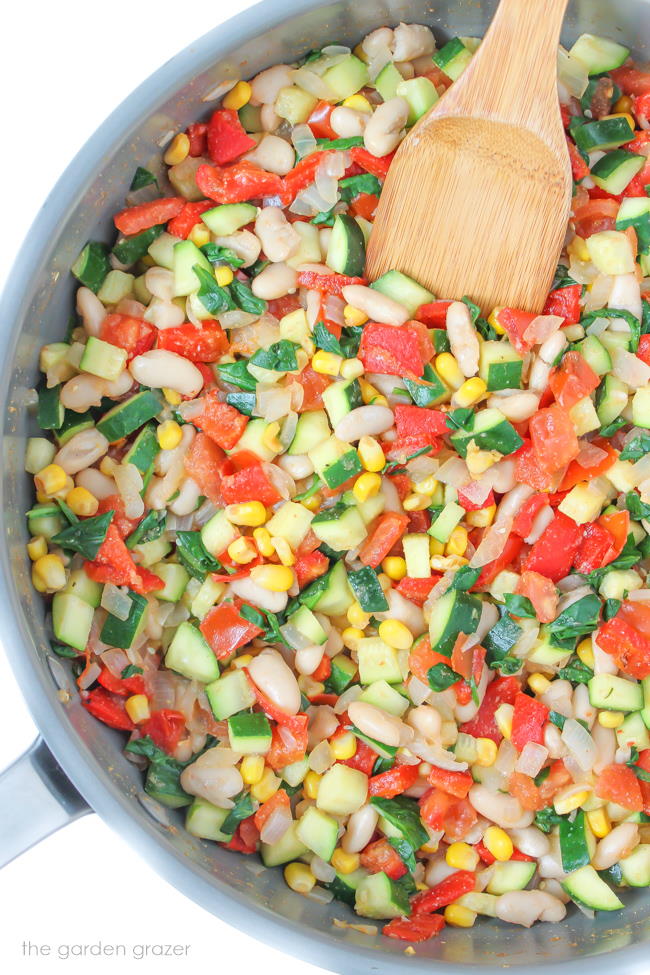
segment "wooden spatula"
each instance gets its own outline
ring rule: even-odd
[[[367,255],[367,274],[371,281],[391,268],[409,275],[444,299],[470,296],[486,313],[497,304],[538,312],[542,309],[562,246],[570,208],[572,177],[556,88],[556,51],[567,0],[502,0],[489,29],[466,71],[405,137],[390,168],[379,202]]]

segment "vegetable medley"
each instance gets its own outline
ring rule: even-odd
[[[364,276],[365,246],[387,171],[401,137],[465,70],[480,40],[454,37],[438,50],[429,27],[402,24],[373,31],[353,50],[334,44],[210,94],[220,106],[168,142],[158,175],[138,167],[111,246],[89,241],[71,270],[81,284],[66,338],[41,349],[37,420],[44,433],[28,442],[26,468],[34,477],[37,501],[27,515],[33,584],[51,600],[54,654],[71,658],[83,705],[97,719],[129,734],[125,754],[144,769],[146,792],[167,807],[185,807],[189,833],[283,868],[288,887],[303,894],[344,901],[363,917],[385,921],[384,935],[417,943],[439,933],[446,924],[471,928],[479,914],[519,924],[562,920],[570,900],[590,915],[623,907],[615,888],[650,884],[650,591],[646,574],[650,540],[650,74],[635,68],[621,44],[585,34],[559,56],[559,92],[575,184],[566,248],[542,315],[500,306],[485,317],[469,296],[437,296],[395,269],[370,284]]]

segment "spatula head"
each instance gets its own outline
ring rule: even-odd
[[[389,171],[381,196],[368,249],[367,274],[372,281],[387,270],[397,269],[417,280],[442,298],[458,298],[467,293],[487,314],[496,304],[540,312],[549,289],[566,232],[571,196],[571,174],[566,153],[554,151],[530,130],[492,120],[443,116],[415,129],[401,145]]]

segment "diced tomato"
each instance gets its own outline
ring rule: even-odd
[[[559,486],[559,491],[566,492],[580,482],[598,477],[611,468],[618,458],[618,452],[605,440],[598,438],[592,442],[606,452],[606,456],[590,466],[584,466],[577,460],[571,461]]]
[[[149,718],[138,727],[144,736],[149,736],[157,746],[169,754],[173,754],[180,741],[186,732],[186,719],[181,712],[169,709],[162,709],[152,712]]]
[[[184,458],[184,465],[186,472],[199,486],[201,493],[207,497],[215,504],[219,505],[223,503],[220,487],[221,483],[221,470],[225,457],[224,451],[209,437],[205,434],[200,432],[193,440]]]
[[[330,118],[335,106],[329,101],[319,100],[307,119],[307,124],[310,128],[315,138],[329,139],[333,140],[338,138],[337,134],[330,124]]]
[[[395,423],[398,437],[414,436],[421,434],[428,436],[439,436],[449,433],[446,416],[442,411],[415,406],[398,404],[394,407]]]
[[[409,765],[397,765],[385,772],[371,777],[368,784],[368,795],[388,798],[392,798],[404,792],[414,784],[418,778],[419,764]]]
[[[123,349],[127,352],[127,361],[150,350],[153,346],[156,335],[156,329],[147,322],[136,317],[115,313],[106,316],[101,323],[99,335],[101,340]]]
[[[114,223],[119,232],[128,236],[137,234],[153,226],[166,223],[181,212],[187,202],[181,197],[169,197],[158,199],[131,207],[125,209],[114,215]]]
[[[226,602],[212,608],[201,621],[199,628],[218,660],[227,658],[238,649],[244,646],[263,633],[261,629],[241,616],[237,607],[232,603]]]
[[[393,547],[404,535],[408,522],[408,515],[392,512],[387,512],[379,516],[375,523],[372,532],[363,543],[359,552],[359,559],[364,565],[377,568]]]
[[[316,682],[323,682],[327,681],[331,674],[332,667],[331,664],[331,658],[326,654],[324,654],[319,665],[312,674],[312,679]]]
[[[198,188],[204,195],[217,203],[243,202],[268,196],[281,196],[283,185],[281,177],[266,171],[246,159],[226,167],[203,165],[198,167],[195,178]]]
[[[621,67],[611,71],[608,73],[625,94],[637,96],[650,92],[650,72],[636,68],[632,63],[627,63]]]
[[[192,123],[186,128],[185,132],[188,137],[190,145],[189,148],[189,156],[195,158],[204,155],[207,150],[207,123]]]
[[[244,153],[254,148],[256,143],[244,130],[236,111],[222,108],[217,110],[213,113],[207,126],[207,146],[208,154],[212,161],[218,165],[224,165],[232,162]]]
[[[618,558],[626,544],[629,533],[630,525],[630,515],[627,510],[604,513],[599,517],[597,523],[608,531],[614,541],[612,548],[607,554],[605,564],[606,565]]]
[[[120,730],[134,730],[135,726],[127,714],[124,701],[120,698],[106,691],[102,686],[89,691],[86,695],[82,695],[81,702],[85,709],[89,711],[93,716],[110,727]]]
[[[433,766],[428,776],[428,780],[429,784],[457,798],[465,798],[473,784],[471,773],[467,772],[444,769]]]
[[[350,154],[352,161],[360,166],[365,171],[371,173],[379,179],[384,180],[395,154],[394,152],[382,157],[375,156],[363,147],[359,146],[355,146],[350,149]]]
[[[141,519],[132,519],[127,517],[125,511],[125,503],[120,494],[114,494],[100,500],[96,514],[100,515],[112,510],[114,512],[111,524],[115,527],[122,538],[128,537],[135,529]]]
[[[530,571],[534,571],[556,582],[568,575],[580,546],[583,535],[583,527],[578,525],[570,518],[558,510],[554,519],[546,528],[540,537],[533,545],[523,562],[523,568]]]
[[[175,236],[186,240],[192,230],[201,220],[202,213],[213,207],[213,202],[208,200],[187,202],[179,214],[170,221],[167,228],[167,232]]]
[[[610,764],[601,771],[596,782],[595,793],[598,797],[622,806],[627,809],[638,812],[643,810],[643,800],[639,784],[639,780],[631,768],[625,765]]]
[[[232,474],[223,476],[221,484],[221,491],[224,501],[228,504],[257,500],[270,507],[283,499],[260,461]]]
[[[359,216],[367,220],[373,220],[379,200],[379,197],[375,194],[361,193],[349,205],[349,212],[354,216]]]
[[[221,842],[219,845],[226,849],[230,849],[247,855],[254,854],[257,850],[257,844],[259,840],[259,833],[254,824],[254,816],[252,815],[239,823],[231,840],[227,842]]]
[[[431,516],[428,510],[424,510],[420,511],[408,511],[409,519],[408,533],[422,533],[428,531],[431,524]]]
[[[401,460],[405,457],[429,447],[426,456],[434,456],[443,448],[443,441],[427,434],[415,434],[417,435],[397,437],[394,441],[383,441],[382,447],[388,460]],[[397,487],[401,482],[397,479],[406,475],[392,475],[393,482]],[[410,488],[403,492],[404,497],[410,492]]]
[[[294,715],[290,725],[284,725],[281,732],[278,726],[272,726],[272,742],[270,750],[265,756],[265,761],[267,765],[276,771],[303,759],[306,753],[308,744],[308,716],[304,714]]]
[[[291,312],[296,310],[301,307],[298,292],[286,295],[275,299],[270,299],[267,303],[267,311],[276,318],[280,319]]]
[[[543,744],[543,728],[548,719],[549,709],[544,703],[522,692],[516,695],[514,702],[514,708],[512,724],[511,741],[518,751],[522,751],[527,742]]]
[[[254,815],[254,823],[256,827],[261,833],[265,824],[272,813],[275,811],[283,808],[288,810],[290,807],[290,799],[284,788],[280,788],[276,793],[267,800],[262,803]]]
[[[570,351],[563,357],[560,367],[552,372],[549,378],[549,385],[557,401],[563,409],[568,410],[598,387],[600,378],[589,365],[582,355],[576,351]]]
[[[360,865],[372,874],[383,872],[393,880],[397,880],[409,871],[399,855],[386,839],[382,838],[370,843],[360,854]]]
[[[529,425],[531,439],[537,460],[541,468],[549,473],[553,473],[567,466],[578,454],[580,449],[577,436],[570,416],[567,410],[558,404],[554,404],[544,409],[540,410],[530,418]]]
[[[542,798],[533,778],[520,772],[514,771],[510,776],[508,780],[508,793],[517,799],[524,810],[531,811],[538,811],[544,808],[546,804]]]
[[[325,159],[334,154],[335,150],[317,150],[300,160],[283,178],[282,200],[284,205],[287,206],[294,201],[297,195],[315,181],[317,171]]]
[[[228,348],[228,338],[218,322],[214,320],[208,319],[203,321],[200,328],[188,323],[175,327],[164,329],[158,332],[157,347],[174,352],[189,359],[195,363],[208,363],[217,361]],[[214,378],[211,374],[210,378],[214,383]]]
[[[575,209],[573,222],[576,234],[582,238],[586,238],[597,232],[614,229],[619,206],[618,201],[611,199],[592,199],[583,205]]]
[[[415,318],[420,321],[430,326],[438,328],[446,328],[446,321],[447,311],[452,302],[448,300],[438,300],[421,305],[416,312]]]
[[[576,284],[563,287],[550,292],[546,301],[543,311],[544,315],[557,315],[565,318],[565,324],[574,324],[580,321],[580,300],[582,292],[582,285]],[[583,162],[587,171],[585,175],[590,171]]]
[[[590,174],[589,167],[585,161],[573,140],[567,134],[566,138],[572,172],[573,180],[577,183],[581,181]],[[559,312],[548,312],[545,307],[543,314],[559,314]]]
[[[462,486],[457,489],[458,499],[458,504],[466,511],[475,511],[490,507],[495,504],[495,499],[493,490],[491,488],[486,498],[480,503],[471,500],[471,498],[467,496],[466,491]]]
[[[303,401],[298,412],[302,413],[318,409],[322,409],[322,395],[324,391],[332,382],[332,378],[324,374],[318,373],[308,365],[297,375],[292,377],[293,381],[301,385],[304,391]]]
[[[609,531],[597,523],[590,523],[584,526],[583,538],[574,560],[574,567],[579,573],[586,574],[607,564],[607,556],[614,546],[614,539]]]
[[[324,274],[313,271],[302,270],[298,272],[298,285],[309,289],[319,291],[324,294],[336,295],[340,297],[344,288],[350,285],[361,284],[366,284],[366,279],[359,277],[353,277],[341,274]]]
[[[525,441],[523,447],[518,451],[515,461],[515,478],[518,483],[526,484],[537,491],[544,492],[552,490],[557,480],[554,475],[547,472],[540,466],[536,453],[530,441]]]
[[[440,829],[445,831],[447,842],[453,842],[464,838],[476,823],[478,818],[477,814],[468,799],[457,799],[442,791],[434,788],[423,795],[419,801],[423,821],[433,829]]]
[[[541,623],[548,623],[555,619],[557,613],[558,593],[552,581],[546,577],[534,571],[523,570],[516,588],[517,593],[529,599],[532,604],[538,619]]]
[[[530,351],[532,347],[533,343],[525,339],[524,335],[529,326],[536,316],[531,313],[516,309],[508,308],[502,308],[498,310],[497,318],[499,323],[505,330],[514,348],[522,355]]]
[[[598,631],[598,645],[614,657],[619,668],[637,679],[644,679],[650,675],[650,607],[646,607],[643,603],[624,600],[616,616],[604,623]]]
[[[650,334],[646,334],[641,336],[636,354],[643,361],[648,365],[650,365]]]
[[[422,608],[431,590],[440,579],[441,575],[437,573],[433,573],[429,578],[419,578],[403,577],[394,588],[404,597]]]
[[[105,539],[100,547],[94,560],[85,562],[84,567],[86,574],[95,581],[104,583],[109,582],[117,586],[125,585],[132,590],[140,594],[145,594],[164,587],[162,580],[147,569],[137,566],[116,527],[110,523]]]
[[[140,673],[127,678],[115,677],[105,666],[96,680],[108,691],[122,697],[127,697],[134,694],[145,694],[145,689],[144,679]]]
[[[363,363],[366,371],[397,376],[412,375],[419,377],[423,375],[424,367],[417,333],[406,326],[399,328],[378,323],[369,323],[363,330],[358,356]],[[417,410],[418,406],[411,409]]]
[[[410,652],[408,660],[408,665],[411,672],[420,680],[427,685],[428,681],[428,671],[434,666],[439,663],[443,663],[449,666],[449,658],[432,650],[429,637],[423,636],[415,642]]]
[[[519,692],[519,684],[514,676],[495,678],[488,686],[484,698],[478,711],[474,718],[459,727],[462,732],[478,738],[483,737],[491,738],[495,743],[499,744],[503,737],[498,729],[494,716],[499,705],[503,703],[514,704],[516,696]]]
[[[293,567],[295,572],[298,585],[300,590],[317,578],[323,575],[329,569],[329,560],[324,554],[318,551],[314,551],[298,557]]]
[[[475,890],[476,876],[474,872],[466,870],[458,870],[431,888],[416,895],[412,902],[412,912],[414,916],[431,913],[452,903],[464,895]]]
[[[197,416],[193,418],[193,424],[210,437],[221,447],[227,450],[232,449],[244,433],[249,419],[233,407],[220,400],[218,390],[213,390],[205,394],[203,412]]]
[[[371,747],[364,742],[360,740],[357,743],[357,749],[354,755],[350,758],[341,761],[341,763],[349,767],[361,771],[370,777],[376,761],[379,756]]]
[[[549,499],[547,494],[541,493],[537,493],[532,495],[524,501],[515,517],[512,528],[512,532],[520,537],[525,538],[531,533],[533,524],[538,513],[549,504]]]
[[[383,927],[382,932],[384,936],[414,943],[419,943],[425,941],[438,934],[445,926],[444,917],[440,914],[429,914],[406,919],[402,918],[395,918]]]
[[[511,534],[507,540],[500,556],[496,559],[483,567],[477,580],[472,589],[478,591],[483,590],[489,586],[499,573],[512,564],[519,554],[523,545],[523,540],[516,535]]]

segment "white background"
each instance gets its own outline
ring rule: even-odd
[[[15,255],[47,193],[76,152],[108,114],[164,61],[215,25],[252,4],[244,0],[201,2],[114,0],[99,3],[92,0],[31,0],[4,7],[0,42],[0,288],[8,274]],[[95,816],[88,816],[32,849],[0,873],[0,966],[6,972],[105,972],[116,960],[56,960],[57,945],[104,942],[131,944],[172,942],[191,945],[187,960],[119,961],[120,970],[155,973],[208,966],[211,972],[233,968],[245,975],[258,970],[268,975],[322,975],[323,970],[287,957],[233,930],[164,883],[134,851]],[[32,740],[36,732],[4,656],[0,653],[0,769],[11,763]],[[51,945],[53,957],[27,960],[22,956],[21,942]]]

